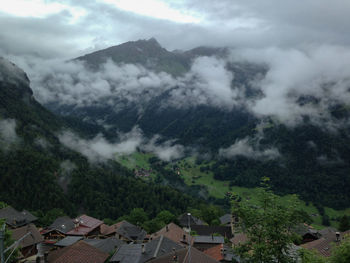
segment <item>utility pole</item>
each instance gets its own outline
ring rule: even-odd
[[[188,256],[188,262],[190,263],[191,261],[191,250],[190,252],[191,248],[191,233],[190,220],[191,214],[189,213],[187,213],[188,217],[188,221],[189,237],[189,241]]]
[[[0,254],[1,258],[0,263],[4,263],[5,262],[4,259],[4,247],[5,231],[5,223],[1,226],[0,233]]]

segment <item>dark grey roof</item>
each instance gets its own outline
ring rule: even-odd
[[[111,238],[103,239],[85,239],[84,242],[88,243],[88,244],[93,246],[101,251],[108,253],[111,253],[115,251],[117,247],[118,248],[121,247],[125,242],[121,240],[114,237],[109,237]]]
[[[147,232],[141,228],[130,223],[126,221],[123,221],[121,225],[117,228],[116,233],[130,240],[132,240],[142,242],[147,234]]]
[[[191,230],[195,231],[197,235],[204,236],[209,236],[213,234],[220,234],[220,235],[229,239],[230,239],[233,237],[232,230],[230,226],[216,226],[198,225],[193,225],[195,226],[191,226]]]
[[[219,244],[223,244],[224,242],[224,237],[220,236],[195,236],[194,239],[194,243],[202,243]]]
[[[60,232],[65,234],[74,229],[74,224],[72,219],[67,216],[63,216],[56,219],[47,229],[50,230],[56,230]]]
[[[187,227],[188,225],[188,216],[186,212],[178,217],[179,224],[183,227]],[[196,225],[205,225],[205,222],[191,215],[190,216],[190,224],[191,226]]]
[[[55,243],[55,246],[64,247],[69,246],[77,242],[82,239],[84,238],[80,236],[68,236],[59,241]]]
[[[176,250],[182,249],[184,247],[177,243],[163,236],[158,237],[160,238],[155,239],[148,243],[142,244],[134,244],[124,245],[115,253],[110,262],[114,262],[127,263],[131,262],[136,263],[142,263],[146,262],[151,259],[156,258],[171,252],[175,249]],[[133,261],[129,261],[129,255],[131,255]],[[142,246],[144,246],[144,251],[142,254]]]
[[[226,214],[222,216],[219,218],[221,224],[225,224],[225,225],[231,222],[231,214]]]
[[[4,218],[6,220],[6,224],[7,224],[12,227],[18,227],[29,224],[30,223],[36,220],[37,220],[37,218],[29,212],[25,210],[21,212],[18,211],[10,206],[9,206],[2,209],[0,209],[0,218]]]
[[[112,257],[110,260],[110,262],[131,263],[135,263],[140,262],[141,255],[142,253],[142,249],[141,244],[125,244],[127,245],[122,245]]]

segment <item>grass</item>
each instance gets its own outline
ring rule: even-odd
[[[237,194],[242,197],[243,200],[251,202],[253,204],[257,204],[258,200],[258,190],[255,188],[248,188],[235,186],[229,187],[229,181],[223,181],[214,179],[214,175],[211,171],[203,172],[199,171],[201,167],[210,164],[210,163],[198,165],[195,161],[195,157],[189,157],[176,162],[175,164],[179,167],[180,173],[186,184],[190,186],[193,185],[199,185],[207,187],[210,196],[217,198],[223,198],[227,192],[231,192]],[[132,170],[138,167],[146,169],[150,169],[149,159],[154,156],[153,154],[136,152],[130,155],[121,155],[117,156],[117,161],[126,167]],[[312,226],[317,229],[322,229],[322,218],[314,205],[309,203],[308,206],[304,201],[300,200],[300,209],[305,211],[310,215],[317,215],[315,216],[311,216],[314,222]],[[331,208],[325,207],[325,213],[330,217],[331,226],[336,227],[338,226],[338,222],[333,219],[346,215],[350,215],[350,208],[343,210],[335,210]],[[282,202],[286,202],[290,199],[291,195],[288,195],[281,197]],[[167,165],[169,169],[174,163]],[[154,177],[155,173],[150,176]]]

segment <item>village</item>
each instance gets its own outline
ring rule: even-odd
[[[186,262],[203,262],[207,263],[224,262],[243,262],[234,251],[236,247],[248,241],[247,236],[236,227],[238,219],[230,214],[223,215],[220,219],[220,225],[212,226],[188,213],[181,214],[175,222],[171,222],[155,233],[147,233],[144,229],[125,220],[109,225],[98,219],[84,214],[74,218],[64,216],[56,218],[50,226],[38,228],[35,223],[39,219],[26,210],[21,212],[9,206],[0,210],[0,217],[6,221],[6,228],[10,230],[14,244],[11,249],[18,247],[20,252],[16,262],[37,263],[70,263],[85,262],[102,263],[106,262],[125,263],[138,263],[151,262],[155,263]],[[335,228],[329,227],[321,230],[317,230],[306,224],[301,224],[293,231],[302,238],[300,246],[291,244],[289,253],[294,254],[300,249],[315,250],[321,255],[327,257],[331,256],[333,244],[340,244],[346,235],[350,234],[350,230],[343,232],[338,232]]]

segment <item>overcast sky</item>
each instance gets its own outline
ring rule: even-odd
[[[0,55],[38,55],[48,58],[69,58],[95,50],[122,43],[127,41],[155,37],[166,49],[189,49],[200,45],[263,48],[271,46],[301,48],[313,46],[327,45],[348,46],[350,42],[350,29],[348,22],[350,15],[350,0],[305,0],[301,1],[289,0],[177,0],[1,0],[0,11]]]

